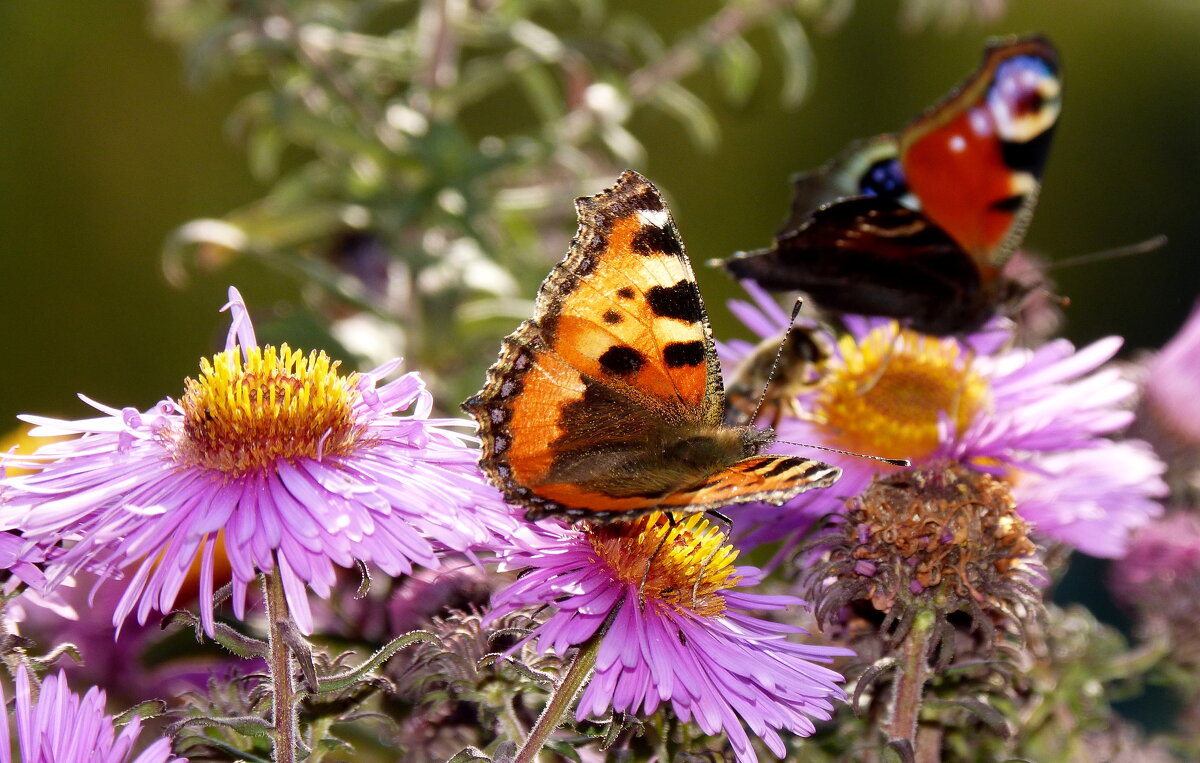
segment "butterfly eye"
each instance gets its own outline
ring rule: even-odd
[[[909,190],[904,173],[898,158],[891,157],[877,161],[866,170],[860,179],[860,192],[866,196],[877,196],[897,199],[907,194]]]

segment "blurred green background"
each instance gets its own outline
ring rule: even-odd
[[[974,69],[988,35],[1037,30],[1050,34],[1062,50],[1067,78],[1065,110],[1027,247],[1059,259],[1164,233],[1171,238],[1166,251],[1056,272],[1060,292],[1070,297],[1067,334],[1079,343],[1114,332],[1127,337],[1131,348],[1158,346],[1174,332],[1200,290],[1196,188],[1200,173],[1200,4],[1191,0],[1017,0],[993,23],[968,22],[953,29],[901,30],[899,2],[859,2],[838,29],[808,29],[815,55],[810,97],[798,111],[779,107],[779,77],[768,71],[746,107],[727,106],[704,72],[684,81],[715,107],[723,137],[715,153],[699,153],[675,122],[646,111],[631,124],[648,149],[647,175],[667,193],[687,246],[695,262],[766,244],[790,202],[789,174],[821,163],[851,139],[899,128]],[[0,269],[7,369],[0,395],[0,422],[22,412],[77,416],[88,410],[73,396],[79,391],[109,404],[147,407],[166,394],[179,395],[183,378],[223,335],[226,319],[217,315],[228,282],[237,283],[253,308],[265,308],[296,293],[295,284],[250,263],[200,277],[182,292],[166,285],[159,268],[160,244],[173,228],[196,217],[217,217],[263,192],[245,168],[244,154],[224,134],[224,120],[248,83],[229,80],[196,92],[185,85],[178,50],[150,35],[142,4],[42,0],[0,4],[0,224],[4,233]],[[673,29],[695,25],[715,12],[714,3],[638,5],[669,40]],[[722,304],[737,289],[725,276],[703,267],[699,275],[720,337],[736,330]]]

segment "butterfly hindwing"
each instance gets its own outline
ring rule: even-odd
[[[737,278],[772,284],[771,288],[802,290],[822,306],[842,312],[859,313],[906,319],[916,328],[934,334],[954,333],[960,326],[986,319],[992,307],[985,297],[977,268],[951,237],[924,216],[893,200],[880,198],[855,198],[832,204],[811,215],[801,229],[780,237],[774,247],[724,261],[725,268]]]

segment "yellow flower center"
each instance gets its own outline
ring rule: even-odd
[[[732,566],[739,554],[718,528],[712,526],[698,514],[692,514],[671,524],[665,514],[655,513],[631,522],[597,526],[589,531],[590,540],[597,554],[623,583],[642,585],[642,598],[648,602],[662,602],[678,611],[689,611],[704,617],[718,616],[725,610],[725,600],[718,592],[735,586],[741,579]]]
[[[939,339],[890,326],[875,330],[857,344],[853,337],[843,337],[839,343],[841,362],[831,362],[814,407],[815,419],[829,428],[837,446],[858,452],[908,458],[918,462],[930,456],[939,445],[938,422],[941,415],[962,431],[977,415],[991,406],[989,383],[971,369],[970,357],[955,339]]]
[[[355,421],[353,406],[358,399],[357,374],[342,376],[338,373],[339,362],[331,361],[323,352],[306,355],[283,344],[278,350],[273,346],[247,348],[245,361],[238,347],[213,356],[212,362],[202,358],[199,379],[188,378],[181,405],[184,413],[182,435],[176,441],[176,458],[186,463],[212,469],[234,476],[268,467],[279,459],[314,458],[347,454],[361,438],[365,427]]]

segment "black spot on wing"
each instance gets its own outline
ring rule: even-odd
[[[609,309],[602,316],[605,323],[612,325],[620,323],[623,321],[622,316],[614,310]]]
[[[674,342],[666,345],[663,351],[663,357],[668,367],[677,368],[688,366],[698,366],[703,364],[706,359],[705,347],[703,342],[699,340],[687,342]]]
[[[651,186],[637,192],[629,194],[623,201],[623,207],[634,212],[639,211],[648,211],[652,212],[664,210],[665,206],[658,192]]]
[[[647,301],[655,316],[675,319],[690,323],[699,323],[704,313],[698,289],[694,281],[682,280],[670,287],[654,286],[647,293]]]
[[[635,291],[630,287],[621,287],[616,292],[618,296],[623,299],[632,299],[635,295]]]
[[[1040,179],[1049,153],[1055,127],[1052,125],[1032,139],[1023,142],[1005,141],[1001,142],[1001,152],[1004,163],[1013,170],[1027,172]]]
[[[645,364],[646,360],[645,356],[634,348],[622,345],[613,345],[600,356],[598,360],[605,370],[620,376],[626,376],[634,374]]]
[[[684,257],[683,249],[673,226],[660,227],[653,225],[645,224],[634,236],[631,243],[633,250],[643,255],[650,255],[662,253],[678,257]]]
[[[990,205],[991,209],[1004,212],[1019,212],[1025,203],[1027,196],[1024,194],[1015,194],[994,202]]]

